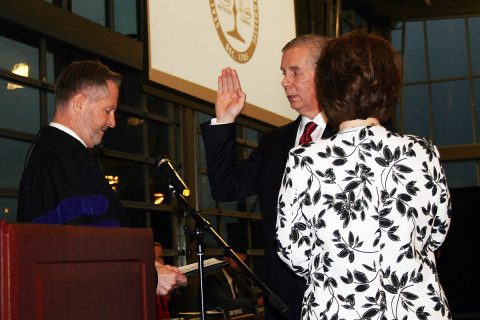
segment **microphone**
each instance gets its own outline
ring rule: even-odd
[[[170,159],[166,156],[162,155],[158,158],[156,167],[166,176],[170,184],[174,189],[177,193],[181,194],[186,197],[190,195],[190,191],[178,173],[173,166]]]

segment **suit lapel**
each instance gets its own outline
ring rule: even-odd
[[[335,134],[336,134],[336,130],[333,129],[329,123],[327,123],[324,131],[321,138],[323,139],[327,139],[331,137]]]
[[[287,125],[285,132],[284,131],[285,135],[282,140],[286,143],[282,143],[282,146],[284,150],[284,155],[288,155],[289,150],[293,148],[295,145],[298,128],[299,125],[301,120],[301,116],[298,116],[296,120],[291,123]]]

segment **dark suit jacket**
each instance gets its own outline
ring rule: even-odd
[[[238,296],[234,299],[228,282],[222,270],[211,271],[206,274],[204,285],[205,303],[207,310],[212,310],[218,307],[222,308],[228,315],[228,311],[233,310],[242,309],[243,313],[256,313],[255,307],[257,300],[257,296],[252,289],[251,282],[244,276],[240,274],[236,278],[236,286],[238,290]]]
[[[290,319],[300,319],[302,302],[302,298],[306,288],[305,280],[295,275],[277,256],[275,240],[276,210],[278,195],[289,151],[294,146],[297,132],[301,117],[298,117],[295,121],[264,134],[260,139],[258,147],[252,151],[248,159],[236,162],[236,124],[210,125],[208,121],[201,126],[206,151],[207,169],[213,199],[220,201],[233,201],[257,194],[263,219],[264,246],[267,272],[260,276],[266,285],[289,307],[291,312]],[[268,297],[265,298],[266,317],[270,319],[282,319],[281,315],[270,305]],[[322,137],[329,137],[333,132],[328,125]]]

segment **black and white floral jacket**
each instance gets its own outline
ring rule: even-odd
[[[293,148],[290,152],[278,200],[277,232],[278,252],[281,259],[299,275],[305,277],[308,287],[303,300],[302,319],[435,319],[451,319],[449,307],[437,274],[434,252],[444,241],[449,227],[451,205],[444,171],[441,167],[437,148],[427,139],[411,135],[401,135],[390,132],[380,126],[347,128],[330,139]]]

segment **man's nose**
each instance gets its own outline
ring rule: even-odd
[[[285,88],[289,86],[290,84],[290,80],[288,76],[286,75],[285,75],[282,80],[281,83],[281,85]]]
[[[115,116],[112,112],[109,116],[108,124],[110,128],[114,128],[116,124],[115,117]]]

